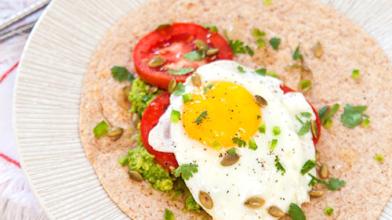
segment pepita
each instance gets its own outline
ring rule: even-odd
[[[204,41],[200,40],[195,40],[194,43],[197,49],[197,50],[201,51],[205,51],[208,50],[208,46]]]
[[[196,73],[192,75],[191,80],[192,84],[197,87],[200,87],[202,83],[201,80],[201,78],[199,74]]]
[[[213,201],[209,194],[207,192],[201,191],[199,193],[199,198],[200,202],[203,206],[204,208],[209,209],[213,208]]]
[[[324,52],[324,50],[322,44],[319,42],[317,42],[313,49],[313,53],[315,57],[319,59],[323,56]]]
[[[155,56],[149,60],[148,65],[150,67],[154,68],[162,66],[166,61],[165,60],[165,59],[160,56]]]
[[[232,154],[228,154],[226,153],[222,159],[221,161],[221,165],[224,166],[230,166],[236,163],[237,161],[238,163],[239,158],[240,158],[238,154],[236,153]]]
[[[276,206],[272,206],[268,208],[268,212],[271,216],[279,218],[284,216],[285,214],[281,209]]]
[[[177,84],[176,80],[172,79],[169,83],[168,88],[169,93],[172,93],[176,88]]]
[[[279,220],[292,220],[290,216],[286,214],[286,215],[283,216],[278,219]]]
[[[261,107],[266,106],[268,104],[266,100],[261,96],[257,95],[255,95],[255,100],[257,104]]]
[[[314,198],[318,198],[323,196],[324,195],[324,191],[315,189],[312,189],[309,193],[310,196]]]
[[[139,182],[143,181],[143,178],[140,173],[139,173],[135,171],[129,170],[128,174],[129,173],[130,180],[131,179],[135,181]]]
[[[124,129],[122,128],[115,128],[111,130],[107,133],[107,136],[111,138],[114,141],[118,140],[122,135],[124,131]]]
[[[245,203],[243,204],[249,208],[255,209],[258,208],[262,207],[264,205],[265,201],[264,199],[258,196],[254,196],[249,198],[244,202]]]
[[[319,133],[316,121],[312,120],[311,123],[311,130],[313,137],[318,137]]]
[[[329,173],[328,166],[325,164],[321,164],[319,171],[319,174],[320,178],[325,179],[327,179],[329,177]]]
[[[216,55],[219,51],[219,49],[217,48],[211,48],[207,50],[206,53],[207,56],[211,56]]]

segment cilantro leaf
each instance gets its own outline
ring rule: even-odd
[[[186,198],[185,205],[186,210],[193,211],[199,211],[201,207],[200,206],[194,199],[191,194]]]
[[[177,83],[174,89],[173,94],[173,95],[178,96],[182,95],[185,91],[185,86],[181,83]]]
[[[305,92],[309,91],[312,87],[312,81],[310,80],[304,79],[306,80],[300,80],[298,86],[301,91]]]
[[[238,147],[242,147],[246,146],[246,142],[240,138],[238,137],[233,137],[232,140],[233,143],[238,145]]]
[[[190,179],[193,175],[194,173],[198,172],[198,166],[199,165],[190,163],[188,164],[184,164],[175,169],[173,173],[175,177],[180,177],[180,176],[185,180],[186,180]]]
[[[263,68],[262,68],[255,70],[256,73],[260,75],[265,76],[267,73],[267,69]]]
[[[336,114],[340,107],[340,105],[339,104],[335,104],[331,106],[325,106],[320,109],[319,110],[319,115],[321,123],[325,128],[330,128],[332,125],[332,119],[335,114]]]
[[[280,42],[281,44],[281,39],[277,37],[272,37],[274,38],[271,38],[269,42],[271,46],[274,50],[279,50]]]
[[[207,117],[208,113],[207,111],[202,111],[204,112],[201,112],[199,116],[195,119],[194,123],[197,123],[195,124],[200,125],[205,118]]]
[[[199,51],[191,51],[191,52],[184,54],[184,58],[191,61],[199,61],[204,59],[205,57],[204,53],[203,53]]]
[[[107,122],[103,120],[104,121],[99,122],[95,127],[93,130],[94,135],[96,138],[100,138],[104,136],[108,133],[109,129],[109,126]]]
[[[278,156],[275,156],[275,160],[274,160],[275,162],[275,166],[278,172],[280,171],[282,176],[283,175],[284,175],[286,171],[282,164],[281,165],[280,160]]]
[[[298,45],[295,50],[292,56],[293,60],[303,60],[303,56],[300,51],[300,46]]]
[[[301,127],[300,130],[296,133],[300,136],[302,136],[309,132],[311,127],[311,122],[309,121],[305,122],[304,122]]]
[[[175,220],[175,218],[174,214],[171,210],[167,209],[165,209],[164,216],[164,220]]]
[[[302,210],[299,206],[293,203],[291,203],[289,207],[289,209],[288,213],[292,220],[306,220],[306,218],[303,211]]]
[[[359,125],[363,122],[364,118],[369,117],[364,114],[365,110],[366,112],[367,106],[363,106],[361,105],[355,106],[348,104],[346,104],[344,108],[344,112],[341,116],[341,121],[345,127],[350,128],[354,128]]]
[[[329,190],[334,191],[340,190],[340,189],[346,185],[346,182],[343,180],[341,180],[336,178],[332,178],[328,180],[325,184]]]
[[[169,69],[168,72],[173,75],[184,75],[190,73],[194,71],[194,68],[190,67],[186,68],[174,69]]]
[[[251,56],[255,55],[254,54],[254,51],[247,45],[245,45],[245,43],[239,40],[229,40],[229,44],[232,50],[235,55],[242,54],[247,54]]]
[[[237,69],[239,73],[245,73],[246,72],[244,68],[244,67],[239,65],[238,67],[237,65]]]
[[[316,164],[314,160],[310,160],[306,161],[301,170],[301,174],[304,175],[316,166]]]
[[[127,80],[131,82],[135,79],[134,75],[129,72],[127,68],[120,66],[113,66],[111,69],[111,73],[113,78],[118,81],[121,82]]]

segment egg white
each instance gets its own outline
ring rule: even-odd
[[[183,101],[181,96],[172,95],[170,99],[170,105],[155,127],[149,134],[149,143],[155,150],[174,153],[179,164],[194,163],[198,165],[198,172],[185,182],[196,201],[200,204],[198,196],[200,191],[208,192],[215,203],[212,209],[204,209],[215,219],[275,219],[266,212],[270,206],[275,205],[287,213],[290,203],[301,204],[310,200],[308,195],[310,176],[299,173],[306,160],[315,160],[315,151],[311,132],[299,137],[297,133],[301,126],[295,116],[303,112],[308,112],[312,114],[311,119],[315,120],[315,116],[310,106],[301,93],[290,93],[284,94],[280,88],[282,82],[275,78],[267,76],[260,76],[251,69],[244,67],[246,73],[240,73],[238,69],[239,64],[233,61],[218,61],[199,67],[196,72],[200,75],[205,86],[208,82],[219,81],[226,81],[235,83],[244,87],[253,95],[260,95],[267,100],[268,105],[260,109],[263,121],[266,126],[266,134],[256,133],[254,139],[258,146],[256,151],[245,148],[236,148],[241,160],[230,167],[223,167],[219,162],[223,159],[218,155],[224,153],[226,149],[216,150],[188,137],[181,122],[175,123],[170,123],[170,114],[173,109],[182,112],[183,106]],[[257,209],[251,209],[244,206],[245,199],[253,196],[261,196],[265,201],[264,207]],[[284,175],[277,171],[274,160],[277,155],[286,170]],[[198,92],[189,79],[184,84],[186,93]],[[272,139],[278,139],[278,143],[274,151],[270,152],[268,144]],[[274,136],[272,132],[273,125],[280,127],[281,132],[280,136]],[[309,172],[315,176],[315,168]]]

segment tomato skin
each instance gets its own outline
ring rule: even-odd
[[[170,103],[170,93],[164,92],[156,97],[148,106],[145,110],[142,116],[140,129],[141,131],[141,138],[145,148],[149,153],[155,156],[156,162],[168,170],[179,167],[174,154],[170,153],[162,152],[154,150],[152,146],[149,144],[148,139],[150,131],[155,127],[158,122],[160,118],[166,110]]]
[[[320,138],[321,134],[321,120],[320,120],[318,112],[314,107],[309,101],[307,101],[311,107],[316,117],[316,124],[318,132],[318,134],[317,136],[313,136],[313,143],[316,145],[318,142]],[[295,90],[291,88],[284,85],[281,85],[280,87],[284,93],[284,94],[292,92],[295,92]]]
[[[170,44],[173,42],[179,42],[185,45],[187,52],[189,52],[193,49],[188,47],[197,39],[208,43],[209,47],[218,48],[219,52],[214,59],[206,58],[205,62],[209,62],[220,59],[233,59],[233,53],[228,43],[219,33],[211,32],[208,29],[193,23],[174,23],[165,27],[159,28],[148,34],[141,39],[140,40],[135,47],[133,53],[133,58],[136,71],[141,79],[162,89],[167,89],[169,83],[173,78],[178,82],[184,82],[190,74],[182,75],[172,75],[165,70],[149,67],[147,60],[152,57],[154,52],[163,45]],[[200,66],[194,63],[194,67]]]

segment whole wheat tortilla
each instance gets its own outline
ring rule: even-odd
[[[321,154],[321,162],[325,162],[329,165],[332,175],[346,180],[347,184],[341,191],[328,193],[320,199],[312,199],[311,203],[303,206],[309,219],[326,219],[322,209],[328,206],[335,208],[334,219],[375,219],[379,217],[392,192],[392,160],[388,160],[392,153],[392,148],[390,144],[392,140],[392,118],[388,111],[392,109],[392,82],[391,67],[386,56],[375,40],[357,26],[334,10],[314,0],[275,0],[272,6],[264,7],[261,0],[202,0],[198,1],[184,0],[153,0],[131,12],[110,29],[100,44],[91,60],[85,79],[81,103],[81,117],[80,122],[81,136],[85,151],[107,193],[123,212],[134,219],[161,219],[165,208],[171,209],[179,219],[188,219],[197,216],[181,211],[183,204],[179,201],[173,201],[166,195],[154,190],[146,183],[136,183],[128,178],[127,170],[118,166],[117,159],[133,145],[130,140],[134,128],[131,122],[128,103],[123,99],[122,88],[128,84],[115,82],[110,75],[110,68],[115,65],[126,66],[133,71],[131,55],[134,45],[141,37],[161,24],[176,21],[188,21],[203,24],[215,24],[220,30],[227,29],[232,38],[239,39],[255,46],[250,31],[255,26],[267,32],[267,37],[279,36],[282,40],[279,52],[258,50],[253,58],[246,56],[235,58],[245,65],[256,67],[264,66],[281,74],[288,84],[295,87],[299,77],[293,73],[287,73],[284,67],[293,63],[291,55],[299,43],[306,62],[314,74],[314,85],[311,94],[307,94],[309,100],[318,108],[326,104],[340,103],[363,104],[369,106],[367,111],[371,119],[371,127],[366,129],[362,128],[349,129],[342,126],[337,115],[331,131],[323,130],[321,139],[317,147]],[[92,133],[93,127],[105,117],[112,125],[127,128],[127,132],[116,143],[107,138],[95,139]],[[324,55],[321,60],[313,57],[312,48],[319,40],[324,47]],[[361,69],[362,78],[359,83],[351,79],[351,71],[355,68]],[[387,157],[384,164],[377,163],[373,158],[377,152]]]

